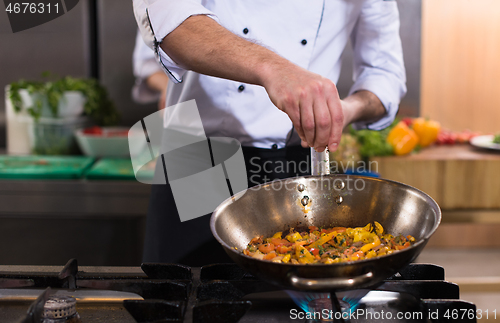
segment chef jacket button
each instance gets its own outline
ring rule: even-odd
[[[307,40],[305,39],[304,38],[301,42],[302,45],[306,45],[307,44]]]
[[[278,145],[277,144],[273,144],[272,147],[272,149],[277,149],[278,147]]]
[[[239,93],[240,92],[244,91],[245,87],[244,85],[240,85],[238,88]]]
[[[249,31],[248,28],[244,28],[243,31],[244,34],[248,34]]]

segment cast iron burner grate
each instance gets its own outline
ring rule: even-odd
[[[301,311],[299,306],[294,304],[290,298],[280,303],[275,299],[261,301],[260,293],[280,293],[280,288],[265,282],[247,273],[235,264],[214,264],[198,268],[172,264],[162,264],[144,263],[141,267],[144,274],[118,273],[113,272],[99,273],[90,273],[79,271],[76,260],[71,259],[59,274],[33,273],[26,274],[0,272],[0,288],[18,288],[35,287],[40,288],[95,289],[132,292],[142,296],[145,300],[125,300],[123,306],[138,323],[155,322],[216,323],[249,322],[257,322],[262,323],[283,321],[272,318],[279,314],[289,319],[288,313],[292,307],[296,310]],[[425,264],[411,264],[375,288],[377,291],[395,294],[401,292],[403,299],[416,299],[419,307],[425,313],[439,313],[437,317],[426,318],[425,322],[439,323],[448,321],[444,315],[449,310],[476,311],[475,304],[459,300],[459,286],[444,280],[444,268],[435,265]],[[475,318],[466,317],[455,322],[476,322]],[[366,308],[371,305],[365,302],[359,305]],[[34,311],[41,306],[30,306]],[[297,322],[317,322],[311,320]]]

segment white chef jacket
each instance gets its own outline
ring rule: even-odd
[[[243,145],[263,148],[284,147],[293,125],[288,116],[273,105],[263,87],[203,75],[185,70],[173,61],[159,46],[162,39],[189,17],[195,15],[207,15],[237,35],[262,45],[300,66],[337,82],[340,74],[342,53],[349,39],[353,45],[354,57],[354,84],[350,90],[350,94],[360,90],[370,90],[380,99],[386,110],[386,114],[374,123],[358,122],[354,127],[379,130],[388,126],[393,120],[398,110],[400,100],[406,92],[406,80],[399,29],[399,15],[396,1],[391,0],[178,0],[134,0],[134,10],[141,34],[146,44],[153,49],[160,64],[175,84],[170,83],[167,95],[167,107],[192,99],[196,100],[206,135],[231,137],[239,140]],[[165,115],[165,125],[170,124],[168,111]]]
[[[147,84],[146,81],[148,77],[157,72],[161,72],[162,68],[155,56],[154,51],[147,47],[139,32],[136,34],[136,40],[133,55],[133,71],[135,78],[135,83],[132,90],[132,97],[136,102],[145,104],[148,103],[152,103],[158,100],[160,96],[159,92],[150,88]]]

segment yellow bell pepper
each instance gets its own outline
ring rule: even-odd
[[[403,122],[399,122],[389,133],[387,137],[387,142],[393,147],[395,155],[404,155],[409,153],[415,148],[418,143],[419,139],[416,133],[411,129]]]
[[[438,136],[441,127],[439,123],[435,121],[429,120],[422,118],[416,118],[413,122],[412,126],[419,139],[419,143],[421,147],[426,147],[430,145],[435,142]]]
[[[371,243],[366,244],[359,249],[365,253],[366,253],[372,249],[380,245],[382,243],[377,235],[374,235],[374,241]]]
[[[278,232],[274,234],[272,238],[279,239],[283,238],[282,237],[282,232]]]
[[[354,244],[360,241],[364,241],[368,239],[372,234],[364,229],[362,229],[356,230],[352,236]]]
[[[341,260],[341,258],[337,258],[333,259],[329,257],[327,257],[323,262],[323,263],[328,264],[339,263]]]
[[[384,233],[384,231],[383,227],[379,222],[375,221],[374,222],[375,226],[375,230],[377,234],[381,234],[380,235]]]
[[[294,234],[290,234],[286,236],[286,239],[290,241],[290,242],[294,242],[298,240],[302,239],[302,236],[297,232],[292,233]]]
[[[316,241],[307,246],[307,249],[316,248],[317,248],[332,239],[336,233],[335,231],[327,234],[322,234],[320,238]]]
[[[312,263],[315,261],[315,257],[306,249],[302,246],[298,244],[296,244],[295,247],[296,251],[296,255],[298,259],[299,263]]]
[[[290,253],[289,255],[288,253],[287,256],[286,254],[282,260],[283,263],[288,263],[290,261],[291,257]]]
[[[365,259],[369,259],[373,258],[377,256],[376,252],[373,250],[370,251],[366,254]]]

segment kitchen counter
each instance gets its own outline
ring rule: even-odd
[[[134,181],[93,181],[83,179],[79,180],[0,180],[0,217],[17,216],[75,216],[86,217],[97,216],[101,217],[126,216],[145,216],[148,204],[151,186]]]
[[[136,266],[141,263],[146,217],[151,186],[134,181],[93,181],[82,179],[78,180],[0,180],[0,246],[0,265],[48,265],[64,263],[70,258],[78,258],[83,265],[106,266]]]
[[[442,209],[446,210],[457,209],[500,209],[500,153],[495,151],[483,150],[476,149],[470,145],[463,144],[451,146],[433,146],[423,149],[418,153],[406,156],[373,157],[373,162],[377,163],[378,171],[384,178],[402,182],[415,187],[425,192],[435,199]],[[500,211],[496,213],[500,216]]]
[[[457,248],[458,247],[469,248],[473,247],[484,248],[500,247],[500,239],[490,239],[500,231],[500,153],[496,151],[481,150],[465,144],[450,146],[433,146],[423,149],[418,153],[406,156],[400,156],[378,157],[373,159],[382,177],[400,182],[416,187],[433,197],[442,209],[443,216],[441,225],[430,240],[428,246],[435,247]]]
[[[500,321],[500,248],[478,249],[449,248],[443,249],[426,247],[415,261],[421,263],[431,263],[439,265],[445,268],[446,280],[453,282],[459,285],[460,289],[460,298],[474,303],[476,307],[484,312],[487,310],[491,314],[496,310],[496,321],[492,315],[489,320],[485,320],[485,317],[477,322]]]

